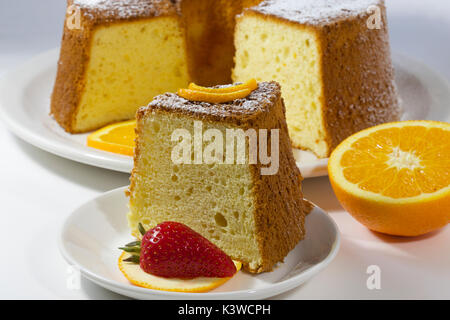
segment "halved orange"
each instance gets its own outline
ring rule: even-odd
[[[330,158],[328,166],[330,180],[337,197],[344,208],[360,222],[372,230],[392,235],[407,236],[418,236],[440,228],[450,223],[450,124],[431,121],[405,121],[381,125],[364,130],[348,138],[335,149]]]
[[[183,292],[198,293],[211,291],[231,279],[230,277],[224,278],[212,278],[204,277],[192,279],[180,279],[164,278],[152,275],[145,272],[140,268],[139,264],[123,261],[131,256],[129,253],[123,252],[119,258],[118,264],[119,268],[125,277],[133,284],[140,287],[157,290],[176,292]],[[237,271],[237,272],[242,268],[242,263],[234,261]]]
[[[132,120],[124,122],[116,123],[105,127],[89,135],[87,139],[87,145],[94,148],[115,153],[129,156],[133,156],[133,151],[135,144],[135,136],[136,120]]]

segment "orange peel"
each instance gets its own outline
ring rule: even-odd
[[[250,89],[252,91],[258,88],[258,84],[256,80],[254,79],[244,82],[246,83],[230,86],[216,88],[212,87],[205,87],[194,84],[196,83],[191,83],[188,88],[188,89],[192,90],[205,92],[210,93],[229,93],[239,91],[246,89]]]
[[[382,233],[400,236],[419,236],[446,226],[450,221],[450,124],[436,121],[404,121],[384,124],[361,131],[346,139],[333,151],[328,164],[329,177],[337,198],[345,209],[357,220],[370,229]]]
[[[242,90],[225,93],[214,93],[195,90],[187,89],[181,89],[178,91],[178,95],[188,100],[193,101],[213,103],[224,103],[232,101],[237,99],[241,99],[247,97],[252,91],[251,89],[247,88]]]

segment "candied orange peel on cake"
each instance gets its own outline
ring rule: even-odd
[[[122,122],[112,124],[90,134],[87,139],[87,146],[101,150],[119,154],[129,156],[133,156],[136,123],[136,120],[132,120],[128,121]]]
[[[244,83],[230,86],[212,87],[204,87],[191,83],[188,89],[181,89],[178,91],[178,95],[188,100],[193,101],[201,102],[218,103],[223,103],[230,102],[237,99],[242,99],[246,97],[253,91],[258,88],[258,83],[254,78]]]
[[[258,88],[258,84],[256,80],[252,79],[242,84],[231,85],[233,86],[215,87],[205,87],[194,84],[196,83],[192,83],[189,85],[189,89],[199,91],[211,93],[229,93],[238,91],[246,89],[255,90]]]

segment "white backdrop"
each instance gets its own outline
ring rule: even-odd
[[[0,298],[80,299],[97,298],[121,298],[82,278],[80,290],[71,290],[66,285],[70,271],[58,252],[56,240],[61,222],[69,213],[83,202],[104,192],[128,184],[128,175],[90,167],[54,156],[29,145],[12,135],[0,121],[0,244],[15,249],[4,252],[0,265]],[[277,298],[287,299],[324,298],[450,298],[450,226],[439,232],[419,239],[405,240],[373,234],[357,223],[341,208],[332,191],[327,177],[304,181],[305,196],[329,212],[338,224],[343,236],[342,247],[335,261],[322,273],[304,286]],[[450,79],[450,0],[387,0],[388,4],[392,50],[414,57],[424,62]],[[59,45],[65,9],[65,0],[0,0],[0,75],[30,57]],[[369,291],[366,287],[366,267],[372,264],[379,264],[383,271],[382,291]]]

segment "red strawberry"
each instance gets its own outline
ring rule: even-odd
[[[141,269],[146,272],[158,276],[168,278],[177,278],[190,279],[200,277],[232,277],[236,272],[236,268],[232,260],[220,249],[208,240],[193,230],[183,224],[175,222],[165,222],[146,232],[140,225],[140,232],[144,234],[141,244],[139,261]],[[137,250],[130,248],[133,246],[127,246],[125,251],[132,252]],[[137,256],[135,256],[133,261],[137,263]]]

